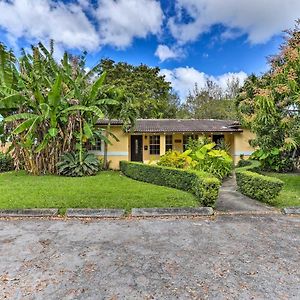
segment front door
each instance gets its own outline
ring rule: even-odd
[[[131,161],[142,162],[143,160],[143,136],[141,135],[134,135],[132,136],[131,137]]]

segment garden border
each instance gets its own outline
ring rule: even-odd
[[[0,217],[57,217],[58,215],[58,209],[51,208],[49,209],[41,209],[36,208],[32,209],[1,209],[0,212]]]
[[[238,191],[247,196],[253,199],[272,205],[272,200],[276,198],[282,189],[284,184],[284,182],[279,179],[263,175],[258,173],[260,166],[259,161],[247,160],[247,165],[246,163],[243,167],[239,167],[235,169],[236,178],[236,182],[238,187]]]
[[[200,205],[214,207],[217,200],[221,183],[219,179],[209,173],[200,171],[179,169],[155,165],[151,165],[137,162],[120,161],[120,169],[123,174],[128,177],[136,180],[158,185],[165,186],[188,192],[193,194],[198,198]]]
[[[300,215],[300,206],[296,207],[288,207],[282,208],[281,212],[283,213],[281,214],[288,215]]]

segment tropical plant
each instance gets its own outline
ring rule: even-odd
[[[106,139],[104,145],[104,168],[108,169],[109,165],[107,153],[108,153],[108,144],[110,144],[109,136],[118,142],[118,138],[110,131],[111,125],[111,119],[117,119],[123,121],[123,130],[127,131],[134,127],[136,117],[137,119],[138,112],[133,100],[133,95],[129,93],[125,93],[124,89],[116,88],[111,88],[104,92],[106,97],[110,98],[115,100],[115,102],[109,101],[111,102],[104,102],[103,109],[108,122],[105,132]]]
[[[185,147],[188,149],[192,150],[193,153],[203,146],[210,143],[211,142],[210,138],[204,135],[203,135],[197,138],[193,138],[189,137],[187,146]]]
[[[270,171],[274,170],[278,172],[287,172],[292,170],[293,168],[293,161],[291,157],[292,156],[286,155],[286,156],[282,153],[280,149],[276,148],[274,148],[270,150],[272,151],[265,151],[261,149],[259,149],[254,152],[253,153],[250,158],[254,160],[257,160],[261,162],[261,167],[263,170]]]
[[[225,150],[215,149],[216,145],[215,143],[211,143],[203,145],[203,146],[190,154],[193,160],[193,169],[204,171],[212,174],[216,176],[221,179],[227,176],[232,172],[233,166],[233,161],[229,154]]]
[[[57,164],[58,172],[59,175],[67,176],[72,177],[79,177],[96,175],[100,170],[101,168],[99,159],[93,154],[87,153],[81,153],[80,157],[80,152],[70,152],[72,153],[67,153],[62,156]]]
[[[162,166],[169,167],[186,169],[189,168],[192,163],[192,158],[189,156],[192,151],[193,150],[186,150],[186,151],[182,153],[178,151],[173,150],[173,151],[170,150],[161,156],[159,161],[157,164]]]
[[[12,51],[8,51],[4,45],[0,44],[0,113],[4,118],[5,133],[11,141],[11,149],[16,168],[23,164],[25,170],[33,174],[52,173],[57,173],[57,163],[62,154],[75,151],[79,152],[79,160],[83,163],[84,147],[87,141],[94,142],[95,138],[100,138],[109,142],[103,131],[96,126],[97,120],[104,117],[102,108],[106,105],[116,105],[117,101],[105,96],[101,91],[108,88],[105,84],[106,73],[95,79],[94,75],[98,69],[98,65],[86,73],[85,68],[85,56],[75,57],[65,53],[60,63],[56,62],[53,57],[53,42],[51,42],[49,51],[43,44],[39,43],[37,47],[32,47],[32,53],[26,53],[23,49],[21,58],[16,58]]]
[[[263,168],[279,171],[285,171],[291,167],[290,161],[296,162],[299,158],[300,138],[300,20],[298,20],[294,29],[287,31],[287,36],[285,41],[281,46],[279,54],[270,58],[270,70],[262,76],[258,77],[251,75],[246,81],[243,89],[237,98],[236,102],[241,123],[255,133],[255,138],[249,143],[259,150],[254,156],[261,161]]]

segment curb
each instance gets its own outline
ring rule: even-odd
[[[0,210],[0,217],[47,217],[58,216],[58,209],[3,209],[5,210]]]
[[[122,217],[126,214],[124,209],[67,209],[65,217],[74,217],[81,218],[79,217],[87,218],[85,217],[92,218],[117,218]]]
[[[283,208],[282,211],[283,214],[288,215],[292,214],[295,215],[300,215],[300,207],[285,207],[287,208]]]
[[[200,207],[198,208],[133,208],[131,212],[131,216],[134,217],[153,217],[172,216],[211,216],[215,213],[211,207]]]

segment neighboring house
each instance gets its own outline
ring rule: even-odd
[[[159,157],[169,150],[173,150],[184,151],[188,141],[189,137],[197,138],[198,136],[205,135],[211,138],[214,142],[218,143],[223,139],[230,147],[230,153],[234,159],[235,164],[240,159],[240,155],[244,155],[246,159],[253,151],[248,142],[254,136],[249,130],[245,130],[241,128],[239,123],[235,121],[222,120],[202,119],[138,119],[132,132],[124,132],[122,128],[123,123],[119,120],[111,120],[111,132],[120,140],[118,141],[111,139],[112,145],[108,145],[108,159],[110,162],[110,167],[114,169],[118,169],[120,160],[143,162],[146,163],[159,160]],[[90,152],[100,156],[104,156],[104,147],[103,142],[98,141],[95,146],[91,146]],[[105,129],[108,124],[108,120],[100,120],[97,124]]]

